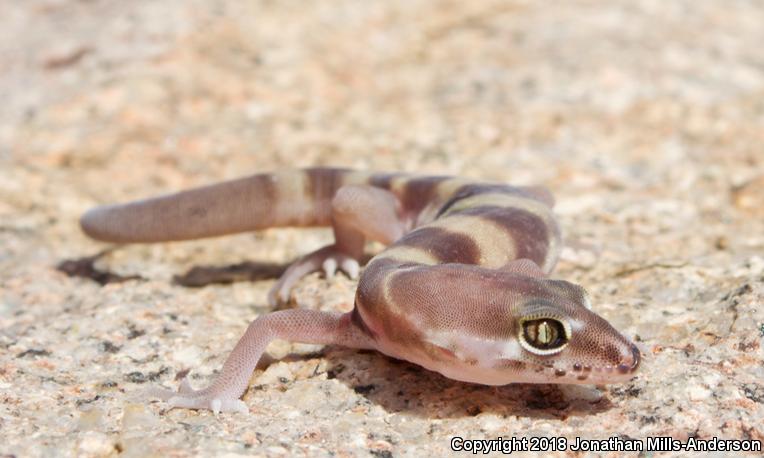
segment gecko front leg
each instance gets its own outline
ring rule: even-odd
[[[219,375],[209,387],[196,391],[186,382],[182,382],[178,392],[166,391],[152,392],[156,396],[166,400],[171,406],[218,411],[246,411],[246,405],[238,398],[244,393],[254,368],[271,340],[282,339],[294,342],[318,344],[336,344],[353,348],[376,349],[375,342],[366,332],[356,311],[343,314],[295,309],[274,312],[259,318],[252,322],[227,359]],[[405,230],[399,202],[392,193],[368,186],[350,186],[340,187],[332,202],[332,224],[335,236],[335,243],[324,247],[298,260],[288,269],[268,294],[271,304],[288,299],[288,293],[295,282],[304,275],[322,268],[330,274],[338,265],[351,276],[358,274],[358,261],[363,253],[363,246],[366,238],[388,244],[399,238]]]
[[[292,342],[319,344],[336,344],[351,348],[368,349],[376,348],[373,340],[358,323],[354,318],[355,311],[346,313],[336,313],[297,309],[274,312],[254,320],[228,357],[220,373],[209,387],[199,390],[193,390],[186,380],[182,381],[178,392],[166,390],[151,390],[151,395],[166,400],[171,407],[179,407],[195,409],[209,409],[216,413],[230,411],[247,412],[247,405],[239,399],[246,389],[251,375],[269,342],[276,339],[282,339]]]
[[[406,229],[401,214],[400,204],[391,192],[369,186],[349,185],[339,189],[332,200],[331,219],[335,242],[306,255],[295,262],[287,269],[268,294],[268,302],[272,306],[287,302],[292,288],[299,279],[315,271],[323,270],[327,277],[331,277],[338,267],[353,279],[357,277],[360,269],[359,262],[363,254],[363,250],[366,239],[378,241],[385,244],[389,244],[401,237]]]

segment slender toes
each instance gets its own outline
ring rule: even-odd
[[[290,292],[295,283],[303,277],[315,271],[324,271],[326,278],[331,278],[335,275],[338,268],[344,272],[352,279],[356,279],[359,275],[360,267],[357,261],[334,246],[330,245],[316,251],[305,256],[291,265],[272,288],[268,294],[268,302],[271,307],[278,308],[289,301]]]
[[[286,304],[289,300],[289,293],[292,286],[283,281],[279,281],[269,290],[267,298],[268,304],[272,307],[277,308],[283,304]]]
[[[275,308],[279,305],[278,294],[278,289],[276,284],[275,286],[270,289],[267,296],[267,301],[269,305],[270,306]]]
[[[230,411],[242,413],[249,413],[249,409],[246,403],[239,399],[232,400],[226,401],[226,411]]]
[[[356,260],[341,253],[337,253],[332,255],[331,255],[323,262],[322,266],[327,278],[332,278],[336,271],[339,263],[339,268],[348,275],[351,279],[357,278],[359,274],[360,268],[359,264]]]
[[[175,407],[184,408],[195,409],[206,408],[203,405],[203,401],[200,399],[184,396],[174,396],[167,400],[167,404],[172,408],[177,408]]]
[[[185,408],[199,410],[209,410],[216,414],[223,412],[233,412],[248,413],[249,409],[245,403],[239,399],[214,398],[210,399],[209,397],[174,396],[166,401],[171,408]]]
[[[336,272],[337,266],[337,262],[334,258],[330,257],[323,261],[322,266],[326,276],[326,278],[332,278]]]
[[[213,399],[210,403],[210,408],[215,415],[217,415],[221,410],[222,405],[222,401],[219,399]]]
[[[143,391],[142,396],[146,398],[156,398],[161,400],[166,401],[171,398],[176,396],[178,393],[171,390],[167,390],[162,388],[151,387]]]
[[[360,269],[359,263],[355,259],[349,258],[345,258],[341,263],[341,268],[351,279],[355,279],[358,277]]]
[[[249,409],[246,404],[241,399],[236,399],[216,398],[209,401],[209,408],[213,413],[217,414],[221,412],[233,412],[248,413]]]
[[[194,393],[195,391],[191,386],[188,380],[188,378],[183,378],[180,384],[178,389],[178,393],[181,394],[186,395]]]

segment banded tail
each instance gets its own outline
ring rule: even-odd
[[[188,240],[225,235],[274,227],[297,226],[320,226],[331,225],[331,199],[341,186],[349,184],[364,184],[371,174],[336,168],[313,168],[275,173],[260,174],[167,195],[121,204],[99,206],[86,212],[80,219],[80,225],[87,235],[97,240],[122,243],[145,243]]]

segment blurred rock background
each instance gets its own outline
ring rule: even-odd
[[[756,1],[413,1],[365,2],[231,1],[0,0],[0,453],[19,456],[368,455],[380,457],[448,452],[451,436],[486,438],[534,435],[603,438],[617,435],[764,439],[764,308],[764,4]],[[328,231],[280,230],[193,242],[118,248],[95,263],[106,276],[70,277],[55,268],[109,247],[84,238],[76,218],[90,206],[154,195],[275,168],[312,165],[337,165],[385,171],[450,174],[522,184],[544,184],[554,192],[567,246],[556,275],[584,285],[593,296],[595,309],[652,354],[637,380],[601,390],[522,385],[493,388],[459,383],[374,353],[275,342],[270,348],[277,361],[256,375],[245,398],[251,414],[214,415],[144,403],[139,392],[151,385],[175,386],[174,376],[188,368],[195,386],[206,385],[250,320],[265,312],[269,280],[187,288],[171,281],[194,266],[230,266],[253,260],[283,264],[329,240]],[[341,276],[329,281],[315,275],[302,282],[294,295],[296,306],[340,310],[351,308],[355,283]]]

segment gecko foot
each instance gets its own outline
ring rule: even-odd
[[[197,397],[175,396],[167,400],[168,405],[172,408],[176,407],[194,409],[206,409],[210,410],[215,414],[222,412],[233,412],[248,413],[249,409],[245,403],[239,399],[230,399],[218,398],[210,399],[206,397],[196,398]]]
[[[360,267],[358,261],[351,256],[341,251],[334,245],[328,245],[303,257],[295,262],[288,268],[269,292],[268,301],[271,306],[275,307],[288,301],[291,289],[298,280],[312,272],[323,271],[328,279],[333,277],[338,268],[345,273],[352,279],[358,278]]]
[[[213,393],[210,389],[194,390],[189,383],[187,379],[183,379],[177,392],[169,390],[153,388],[148,391],[147,395],[161,399],[166,401],[170,408],[175,408],[175,407],[201,410],[205,409],[210,410],[217,415],[220,412],[235,412],[248,413],[249,410],[246,404],[242,400],[224,393]]]

